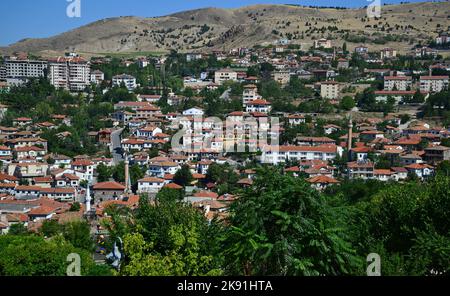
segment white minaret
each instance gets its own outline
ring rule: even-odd
[[[129,194],[131,192],[130,188],[131,186],[131,182],[129,172],[129,165],[128,154],[125,154],[125,187],[125,194]]]
[[[88,181],[87,185],[85,201],[86,210],[85,211],[86,213],[90,212],[91,208],[91,201],[90,188],[90,184]]]
[[[349,117],[348,134],[348,141],[347,145],[348,153],[348,160],[351,161],[351,151],[352,147],[353,133],[353,127],[352,114],[350,113]]]

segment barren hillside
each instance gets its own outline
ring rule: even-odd
[[[341,45],[346,38],[349,48],[363,43],[369,45],[371,50],[392,45],[402,51],[407,51],[413,44],[433,38],[440,30],[447,30],[450,23],[450,2],[429,2],[382,6],[381,19],[367,19],[365,9],[344,9],[312,8],[289,5],[259,5],[234,9],[226,9],[208,8],[182,12],[167,16],[152,18],[124,17],[104,19],[53,37],[40,39],[27,39],[0,49],[4,52],[24,51],[36,53],[72,51],[87,53],[118,53],[148,51],[155,51],[159,52],[174,49],[180,51],[197,51],[215,49],[228,49],[234,47],[244,47],[273,42],[282,38],[290,39],[292,43],[309,47],[315,39],[323,37],[333,38],[335,45]]]

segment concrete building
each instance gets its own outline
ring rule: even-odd
[[[342,151],[339,151],[339,147],[335,145],[323,145],[321,146],[267,146],[262,149],[261,162],[264,163],[271,163],[275,165],[279,163],[283,163],[287,161],[316,160],[329,161],[334,159],[338,154],[342,154]]]
[[[420,91],[423,92],[440,92],[444,90],[448,89],[449,81],[449,76],[421,76],[420,79]]]
[[[450,42],[450,37],[447,32],[443,32],[441,33],[440,33],[438,37],[435,38],[435,43],[441,45],[441,44],[445,44]]]
[[[314,48],[323,48],[328,49],[332,47],[331,40],[326,39],[324,38],[320,38],[322,39],[315,40],[314,43]]]
[[[11,79],[16,79],[44,77],[45,76],[45,72],[48,66],[47,61],[35,60],[24,59],[20,59],[16,57],[12,57],[5,60],[4,65],[4,75],[5,75],[4,79],[10,78]]]
[[[430,147],[425,149],[425,153],[424,158],[425,161],[431,164],[435,164],[441,162],[445,160],[450,160],[450,147],[440,146],[436,146],[434,147]]]
[[[380,51],[380,58],[383,59],[393,58],[396,57],[397,53],[397,51],[395,49],[391,48],[385,48]]]
[[[137,86],[136,82],[136,78],[130,75],[124,74],[119,75],[113,76],[112,81],[112,86],[115,87],[115,86],[120,87],[123,83],[129,91],[133,91]]]
[[[0,81],[2,81],[6,80],[6,66],[4,65],[0,65]]]
[[[51,84],[57,88],[61,88],[66,89],[72,91],[83,91],[86,87],[90,85],[90,66],[89,62],[84,59],[80,57],[58,57],[58,58],[49,60],[48,67],[48,77]]]
[[[367,54],[368,54],[368,47],[364,46],[365,45],[362,45],[355,47],[355,51],[354,49],[355,53],[362,55]]]
[[[290,80],[290,76],[291,76],[289,71],[276,71],[278,72],[274,72],[273,75],[272,74],[274,80],[279,83],[283,86],[288,84]]]
[[[215,78],[214,82],[217,84],[221,85],[222,84],[226,81],[230,80],[234,81],[238,81],[237,80],[238,73],[228,68],[226,69],[222,69],[215,72]]]
[[[332,81],[325,81],[320,84],[320,94],[322,98],[331,99],[336,99],[339,97],[340,91],[340,85],[338,82]]]
[[[390,91],[395,90],[402,91],[411,90],[412,84],[412,77],[410,76],[385,76],[384,79],[384,90],[386,90]]]
[[[358,179],[356,178],[365,179],[372,179],[374,176],[374,172],[375,168],[374,163],[373,163],[369,161],[362,161],[360,162],[351,162],[347,163],[348,175],[350,179]]]
[[[249,84],[244,86],[243,97],[243,105],[246,106],[246,104],[254,100],[261,99],[261,97],[258,93],[257,90],[257,86],[253,84]]]
[[[96,202],[101,202],[107,200],[116,200],[120,198],[124,193],[126,187],[123,185],[119,183],[115,182],[100,182],[102,183],[98,183],[93,186],[94,193],[94,197]]]
[[[104,82],[105,77],[103,72],[99,70],[93,70],[90,75],[90,79],[91,83],[98,84],[100,84],[103,80]]]
[[[254,100],[246,104],[246,112],[252,112],[269,113],[271,110],[271,106],[270,102],[267,101],[262,99],[257,99],[259,100]]]
[[[137,191],[139,194],[144,193],[157,193],[165,184],[165,180],[160,178],[152,177],[147,177],[142,179],[138,180],[138,191]]]
[[[186,61],[189,62],[190,62],[202,59],[202,57],[203,57],[201,53],[187,53],[186,56]]]

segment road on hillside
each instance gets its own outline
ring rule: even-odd
[[[111,152],[113,156],[113,161],[114,165],[118,165],[121,161],[125,161],[124,160],[121,149],[121,135],[123,131],[123,129],[119,129],[111,133]]]

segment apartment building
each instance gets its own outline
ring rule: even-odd
[[[435,43],[441,45],[441,44],[445,44],[450,42],[450,37],[447,32],[443,32],[441,33],[440,33],[438,37],[435,38]]]
[[[235,81],[237,81],[238,77],[238,73],[228,68],[226,69],[222,69],[215,72],[215,78],[214,82],[217,84],[221,85],[222,84],[226,81],[230,80]]]
[[[246,106],[246,104],[254,100],[261,99],[261,98],[260,94],[259,96],[257,90],[257,86],[253,84],[249,84],[244,86],[243,97],[243,105]]]
[[[262,99],[257,99],[259,100],[254,100],[246,104],[246,112],[252,112],[269,113],[271,110],[271,106],[270,102],[267,101]]]
[[[420,91],[428,93],[429,92],[440,92],[444,90],[448,89],[449,81],[449,76],[421,76],[420,79]]]
[[[410,90],[412,87],[412,77],[410,76],[385,76],[384,79],[384,90],[392,91],[393,90],[403,91]]]
[[[395,49],[391,48],[385,48],[380,51],[380,58],[383,59],[393,58],[396,57],[397,53],[397,51]]]
[[[276,71],[278,72],[274,72],[273,75],[272,74],[274,80],[283,86],[288,84],[291,76],[289,71]]]
[[[435,147],[430,147],[425,149],[425,151],[424,160],[428,162],[429,163],[433,164],[441,162],[445,160],[450,160],[450,147],[440,146],[433,146]]]
[[[2,81],[6,80],[6,66],[4,65],[0,65],[0,81]]]
[[[147,177],[142,179],[138,180],[138,188],[137,192],[140,194],[145,193],[157,193],[165,184],[165,180],[160,178],[152,177]]]
[[[369,161],[361,161],[359,162],[351,162],[347,163],[348,175],[350,179],[358,179],[356,178],[365,179],[372,179],[374,176],[374,172],[375,168],[374,163],[373,163]]]
[[[338,82],[332,81],[325,81],[320,84],[320,94],[322,98],[331,99],[336,99],[339,97],[340,91],[340,86]]]
[[[90,66],[89,62],[84,59],[80,57],[60,57],[53,59],[49,60],[48,65],[48,77],[51,84],[57,88],[61,88],[66,89],[72,91],[83,91],[86,87],[90,85]]]
[[[416,48],[414,51],[414,53],[417,58],[421,58],[430,56],[435,57],[438,55],[438,51],[434,49],[427,47],[423,46],[425,47]]]
[[[16,57],[7,58],[4,62],[4,67],[3,74],[0,73],[0,76],[4,74],[4,79],[18,79],[38,77],[45,77],[45,72],[48,66],[47,61],[34,60],[24,59],[20,59]]]
[[[133,91],[137,87],[136,78],[130,75],[124,74],[119,75],[113,76],[112,81],[112,86],[115,87],[115,86],[120,87],[123,83],[129,91]]]
[[[93,70],[90,75],[90,79],[91,83],[100,84],[103,80],[104,82],[105,77],[103,72],[99,70]]]
[[[339,147],[335,145],[322,145],[320,146],[267,146],[262,149],[261,162],[264,163],[271,163],[275,165],[279,163],[283,163],[287,161],[316,160],[329,161],[334,159],[338,154],[342,154],[342,151],[339,151]]]
[[[332,48],[331,40],[326,39],[324,38],[320,38],[322,39],[315,40],[314,43],[314,48],[323,48],[327,49]]]

